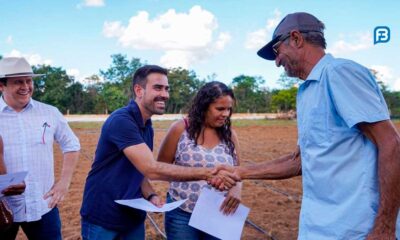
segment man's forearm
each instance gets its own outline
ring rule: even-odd
[[[379,149],[378,162],[379,187],[380,191],[380,196],[378,212],[375,221],[374,227],[387,228],[390,232],[395,230],[396,221],[400,205],[400,138],[399,136],[390,142],[385,142],[383,149]]]
[[[290,178],[296,176],[301,175],[301,163],[300,152],[298,148],[294,153],[284,156],[272,161],[261,163],[256,164],[249,166],[244,166],[238,167],[239,174],[242,179],[283,179]]]
[[[68,184],[69,185],[72,179],[72,177],[73,173],[78,161],[79,157],[79,151],[75,151],[77,152],[68,152],[64,154],[63,164],[61,174],[60,181],[62,181]]]
[[[154,162],[146,175],[149,179],[155,180],[174,181],[185,181],[204,180],[209,180],[212,176],[212,169],[206,168],[202,168],[186,167],[160,162]]]
[[[235,182],[240,180],[238,176],[228,171],[224,170],[216,172],[216,169],[206,168],[186,167],[155,161],[152,153],[146,144],[140,144],[128,147],[123,150],[124,153],[134,166],[146,177],[152,180],[177,181],[205,180],[210,181],[213,179],[219,179],[222,181],[217,181],[216,185],[222,188],[225,184],[229,189]]]

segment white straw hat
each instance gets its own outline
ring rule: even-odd
[[[7,57],[0,60],[0,78],[15,77],[26,77],[24,76],[35,77],[42,76],[45,74],[34,74],[32,68],[25,58],[11,57]]]

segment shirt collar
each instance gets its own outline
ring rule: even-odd
[[[143,118],[141,114],[140,109],[137,103],[133,100],[131,100],[129,104],[129,108],[131,111],[131,113],[137,123],[140,128],[145,128],[151,126],[152,126],[152,124],[151,119],[148,119],[144,124],[143,122]]]
[[[11,111],[15,111],[4,101],[4,99],[2,95],[0,98],[0,112],[4,112],[6,109]],[[22,110],[25,111],[27,109],[31,108],[29,107],[34,107],[35,104],[34,103],[33,99],[31,98],[29,102],[25,108]]]
[[[331,54],[325,54],[318,62],[313,68],[312,70],[305,81],[313,80],[315,81],[319,81],[323,70],[327,64],[328,64],[335,59],[334,58]]]

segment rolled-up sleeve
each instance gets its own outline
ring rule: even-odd
[[[61,149],[63,153],[78,151],[80,150],[80,144],[79,140],[70,127],[67,121],[61,113],[57,110],[56,117],[57,115],[57,126],[55,134],[55,141],[59,144]]]

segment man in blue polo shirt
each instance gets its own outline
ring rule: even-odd
[[[169,89],[167,75],[167,70],[155,65],[147,65],[140,68],[134,73],[132,86],[135,97],[127,106],[113,112],[103,125],[91,171],[89,172],[86,182],[81,210],[82,222],[82,239],[120,239],[133,240],[145,238],[144,225],[146,212],[119,205],[113,201],[120,199],[130,199],[144,197],[156,205],[161,205],[160,200],[155,193],[147,179],[186,181],[193,180],[216,180],[215,188],[230,188],[240,179],[235,175],[225,171],[220,171],[215,175],[213,169],[205,168],[190,168],[158,162],[153,159],[153,138],[154,134],[150,118],[154,114],[164,114],[166,103],[169,97]]]
[[[386,103],[374,78],[368,69],[350,60],[338,59],[329,54],[325,54],[326,42],[324,36],[324,24],[309,13],[294,13],[286,16],[278,25],[270,42],[257,52],[259,56],[268,60],[274,60],[277,66],[283,66],[288,76],[297,77],[304,81],[299,88],[297,99],[298,133],[298,148],[293,154],[271,161],[249,167],[239,168],[238,172],[242,179],[248,178],[257,179],[282,179],[302,175],[303,185],[303,196],[300,217],[298,238],[306,240],[333,239],[331,240],[365,239],[388,240],[395,239],[396,219],[399,211],[400,201],[400,135],[390,120]]]

